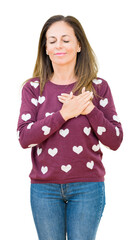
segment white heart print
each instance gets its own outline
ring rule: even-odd
[[[39,148],[38,146],[37,151],[37,155],[39,156],[42,152],[42,148]]]
[[[105,131],[106,133],[106,128],[104,127],[99,126],[97,129],[97,133],[100,135],[102,135]]]
[[[93,145],[92,148],[92,150],[96,152],[100,149],[100,145],[98,143],[97,145]]]
[[[45,116],[48,117],[48,116],[53,114],[55,112],[50,113],[49,112],[45,113]]]
[[[31,114],[27,113],[28,114],[22,114],[21,118],[23,119],[21,120],[27,121],[31,118]]]
[[[41,168],[41,172],[44,174],[46,174],[48,171],[48,167],[46,166],[42,166]]]
[[[30,148],[31,148],[38,145],[36,144],[31,144],[27,147]]]
[[[116,131],[116,136],[119,136],[120,134],[119,128],[117,127],[115,127]]]
[[[60,135],[64,137],[66,137],[69,133],[69,129],[64,129],[66,130],[61,129],[59,132]]]
[[[69,163],[67,166],[63,165],[61,166],[61,170],[67,173],[67,172],[71,170],[72,167]]]
[[[52,156],[53,157],[58,153],[58,149],[56,148],[53,149],[49,148],[48,150],[48,154]]]
[[[32,87],[37,88],[39,86],[39,82],[37,81],[33,82],[30,82],[31,86],[34,86]]]
[[[103,108],[104,107],[108,104],[108,99],[106,98],[103,100],[104,99],[100,100],[100,104]]]
[[[93,169],[94,165],[94,162],[92,160],[91,162],[87,162],[86,166],[91,169]]]
[[[27,129],[31,129],[31,126],[35,123],[32,122],[28,124]]]
[[[89,135],[91,131],[91,127],[87,128],[89,127],[85,127],[83,130],[86,135],[88,136]]]
[[[117,121],[119,123],[120,122],[118,116],[117,115],[113,115],[113,120]]]
[[[41,104],[45,101],[45,97],[43,96],[41,97],[40,95],[38,98],[38,102]]]
[[[34,98],[32,98],[31,101],[36,107],[38,104],[38,100]]]
[[[97,85],[102,83],[102,80],[100,79],[94,79],[93,82],[94,83]]]
[[[82,146],[78,146],[77,148],[77,146],[73,146],[73,151],[78,154],[79,154],[83,151],[83,147]]]
[[[44,130],[44,135],[48,135],[50,132],[51,128],[47,126],[43,126],[42,129],[43,132]]]

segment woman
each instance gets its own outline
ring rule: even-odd
[[[104,179],[105,171],[102,161],[102,152],[100,146],[99,141],[112,150],[117,150],[122,142],[123,135],[122,128],[117,115],[108,83],[103,79],[97,77],[98,70],[95,55],[89,43],[82,27],[78,20],[70,15],[66,17],[58,15],[52,17],[45,23],[41,32],[39,43],[37,60],[32,78],[27,81],[22,90],[22,100],[18,125],[19,141],[23,148],[32,148],[32,162],[33,166],[30,174],[31,182],[31,203],[32,211],[38,235],[40,240],[65,240],[67,235],[69,240],[91,240],[95,239],[98,227],[105,205],[105,192]]]

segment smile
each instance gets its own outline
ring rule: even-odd
[[[67,53],[57,53],[54,55],[61,56],[62,56],[66,54]]]

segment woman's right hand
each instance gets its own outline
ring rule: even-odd
[[[90,100],[92,96],[93,96],[91,92],[87,91],[85,92],[83,92],[79,95],[69,99],[64,102],[62,107],[60,111],[60,113],[66,122],[69,119],[76,117],[81,114],[86,107],[90,104]]]

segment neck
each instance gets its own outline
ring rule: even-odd
[[[53,67],[54,71],[53,75],[51,79],[52,82],[60,84],[65,84],[75,82],[77,80],[75,75],[74,70],[75,65],[73,66],[63,65],[59,65],[53,64]]]

